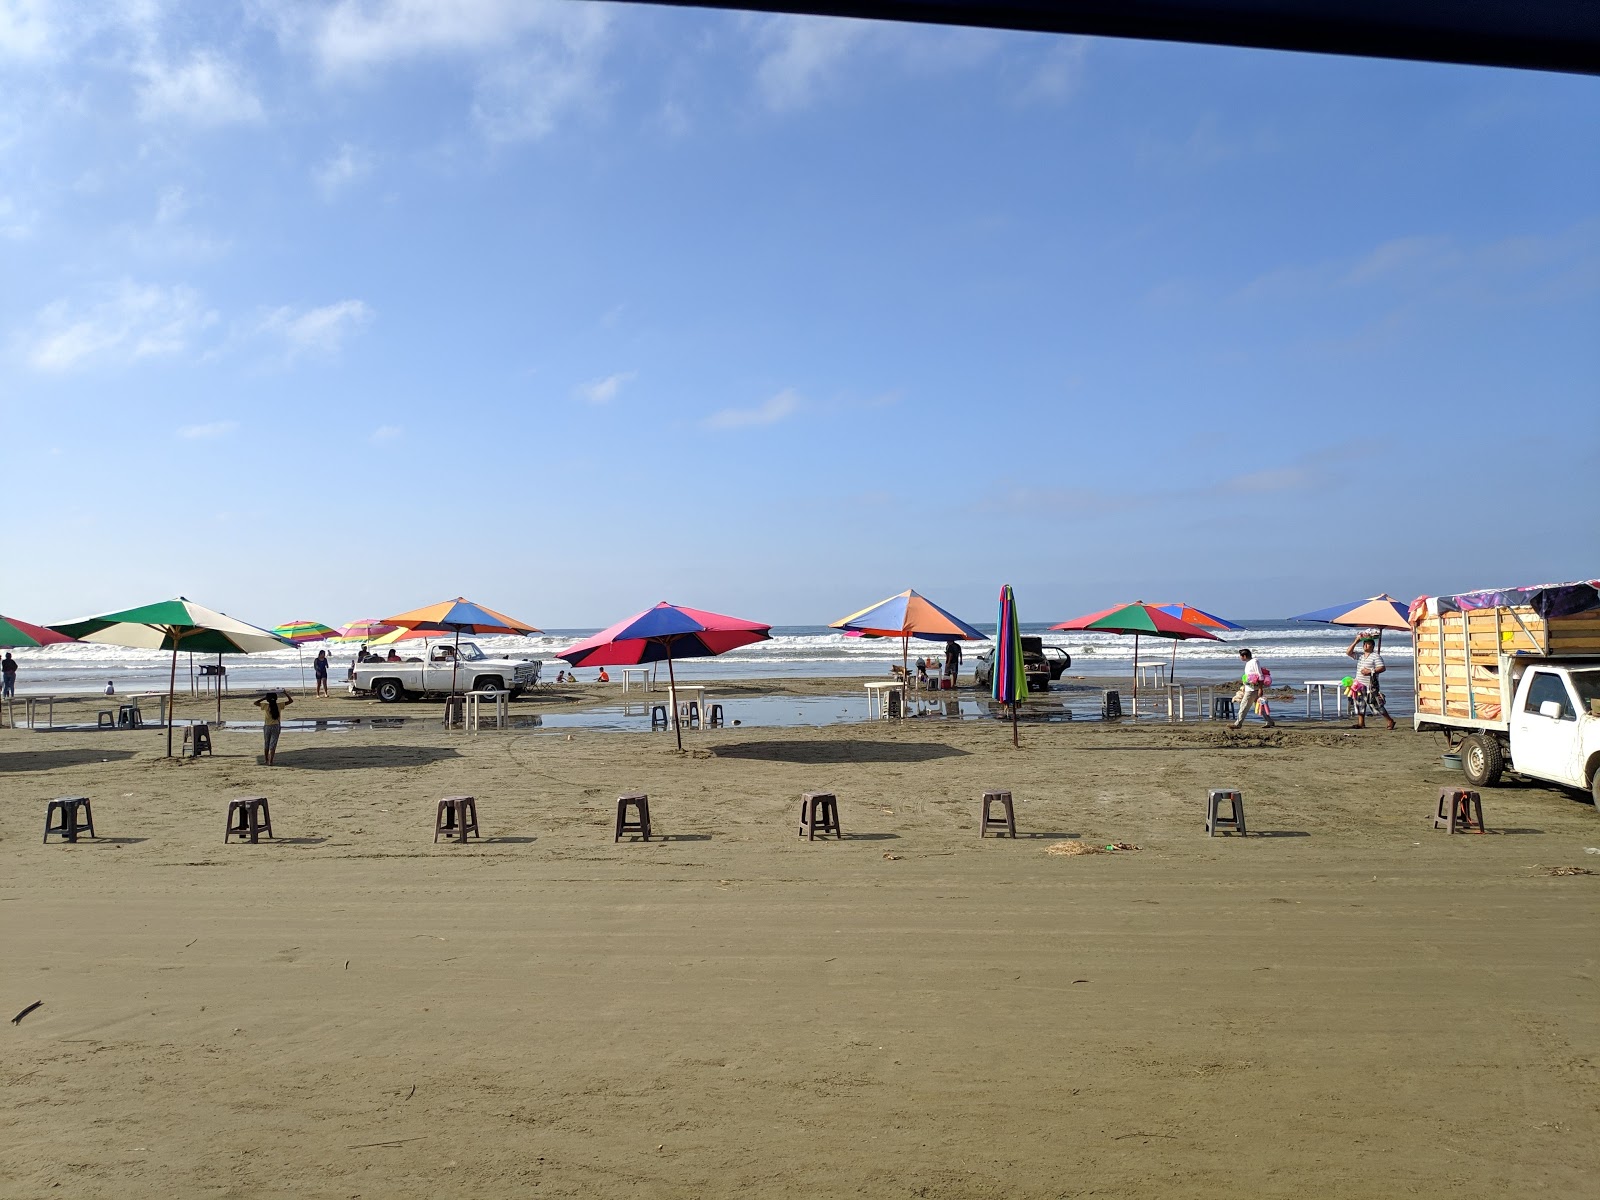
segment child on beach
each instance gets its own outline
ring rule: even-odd
[[[255,701],[256,706],[264,708],[264,763],[268,766],[274,765],[276,751],[281,731],[281,709],[293,703],[292,697],[285,691],[266,693]]]
[[[328,676],[329,672],[329,660],[326,650],[319,650],[313,665],[315,681],[315,696],[329,696]]]
[[[1255,659],[1250,649],[1240,649],[1239,655],[1244,664],[1241,686],[1234,697],[1237,708],[1236,718],[1230,727],[1238,730],[1253,705],[1268,729],[1275,727],[1265,695],[1266,689],[1270,684],[1270,673]]]
[[[597,682],[602,683],[606,683],[610,682],[610,678],[604,667],[599,669]]]
[[[108,680],[107,684],[104,690],[104,694],[108,696],[115,695],[115,688],[113,680]]]

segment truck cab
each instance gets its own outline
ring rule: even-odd
[[[1576,788],[1590,788],[1600,805],[1600,664],[1584,666],[1541,663],[1523,670],[1508,722],[1509,767],[1519,774]]]
[[[537,683],[540,665],[537,661],[490,658],[473,642],[451,643],[431,645],[424,657],[399,660],[375,659],[358,663],[354,668],[351,686],[353,692],[374,694],[384,702],[397,702],[415,695],[447,695],[454,691],[507,691],[514,697]]]

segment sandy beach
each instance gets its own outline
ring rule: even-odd
[[[1438,786],[1454,782],[1433,736],[1312,724],[1235,733],[1215,724],[1026,723],[1019,752],[997,721],[921,721],[689,731],[682,756],[664,734],[449,731],[418,719],[397,728],[285,733],[276,769],[259,766],[259,732],[219,732],[213,758],[165,760],[163,732],[0,732],[0,948],[5,1016],[44,1001],[8,1031],[0,1121],[0,1196],[400,1197],[845,1195],[922,1197],[1591,1196],[1600,1162],[1600,853],[1600,817],[1579,794],[1512,784],[1483,793],[1489,835],[1447,835],[1430,821]],[[62,793],[92,796],[98,840],[41,846],[45,801]],[[223,845],[225,802],[244,793],[271,797],[274,842]],[[478,797],[484,838],[464,845],[431,842],[435,801],[460,792]],[[1250,836],[1206,838],[1201,808],[1208,786],[1243,789]],[[839,795],[843,840],[797,838],[798,795],[814,788]],[[979,839],[978,795],[989,786],[1013,790],[1020,837]],[[657,839],[612,844],[615,799],[648,791]],[[297,700],[291,717],[394,714],[338,696]],[[1072,856],[1045,852],[1065,839],[1139,848]],[[595,700],[591,691],[516,706],[519,712]],[[797,691],[860,687],[808,680]]]

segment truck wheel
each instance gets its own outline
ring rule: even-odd
[[[504,690],[503,680],[497,676],[493,677],[485,677],[474,680],[474,690],[492,693]]]
[[[1461,749],[1464,773],[1469,783],[1475,786],[1495,786],[1500,781],[1505,765],[1503,751],[1497,738],[1489,734],[1473,734],[1465,740]]]
[[[1597,810],[1600,810],[1600,765],[1597,765],[1591,778],[1591,791],[1594,804]]]
[[[404,688],[398,680],[387,679],[379,682],[375,685],[374,690],[380,701],[387,703],[399,702],[406,698],[406,693]]]

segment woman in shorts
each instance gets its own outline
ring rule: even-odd
[[[266,693],[254,703],[264,709],[264,763],[269,766],[274,765],[276,751],[281,731],[281,709],[293,703],[292,697],[285,691]]]

